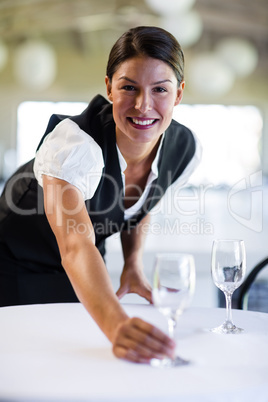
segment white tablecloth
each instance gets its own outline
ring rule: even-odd
[[[219,335],[206,330],[223,322],[225,315],[224,309],[193,308],[186,311],[180,319],[176,333],[178,354],[192,361],[189,366],[167,369],[159,369],[148,366],[131,363],[116,359],[112,353],[110,344],[91,318],[80,304],[50,304],[0,308],[0,401],[53,401],[76,402],[80,401],[147,402],[176,402],[180,401],[213,402],[225,401],[238,402],[268,402],[268,314],[233,310],[234,322],[246,330],[242,335]],[[167,327],[165,320],[153,306],[145,305],[123,305],[127,312],[132,316],[139,316],[157,325],[163,329]]]

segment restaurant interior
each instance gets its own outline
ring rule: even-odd
[[[17,167],[34,157],[35,150],[45,130],[48,119],[52,113],[77,114],[84,109],[93,96],[98,93],[107,96],[104,82],[106,63],[111,46],[120,35],[129,28],[140,25],[156,25],[169,30],[181,43],[185,56],[185,89],[182,103],[174,109],[174,118],[192,129],[200,140],[203,150],[202,161],[193,175],[180,189],[173,189],[164,200],[152,213],[152,218],[144,250],[144,270],[149,279],[157,252],[185,252],[193,254],[195,258],[197,280],[193,306],[216,307],[220,302],[216,288],[212,281],[210,271],[211,247],[215,238],[239,238],[245,241],[247,256],[247,272],[267,256],[268,220],[268,96],[268,13],[267,0],[164,0],[0,0],[0,122],[0,167],[1,187]],[[115,235],[107,241],[107,264],[115,289],[118,285],[123,262],[119,236]],[[141,303],[140,298],[135,295],[126,295],[125,301]]]
[[[0,265],[0,293],[8,298],[14,289],[18,298],[25,293],[27,302],[2,306],[0,312],[0,402],[214,402],[268,402],[268,250],[268,16],[267,0],[0,0],[0,191],[17,168],[34,157],[37,147],[52,114],[78,115],[96,94],[106,96],[105,77],[108,54],[116,39],[130,28],[143,25],[158,26],[168,30],[178,39],[185,53],[185,87],[182,102],[174,108],[173,118],[193,131],[202,145],[202,158],[195,171],[187,181],[171,187],[152,211],[143,253],[144,272],[153,290],[147,292],[153,304],[136,294],[127,294],[118,302],[109,283],[101,258],[96,265],[99,270],[89,270],[83,259],[85,248],[92,247],[90,241],[82,242],[82,260],[74,253],[71,265],[84,297],[83,303],[59,302],[61,277],[59,270],[51,273],[42,259],[44,270],[36,276],[36,266],[31,265],[26,273],[12,261],[10,270]],[[115,292],[119,287],[123,258],[119,233],[115,233],[106,242],[106,264]],[[42,298],[41,290],[57,296],[57,302]],[[16,251],[25,249],[15,232]],[[12,228],[9,240],[13,240],[14,226],[2,225],[7,231]],[[142,274],[138,279],[139,290],[145,288]],[[29,278],[38,278],[39,285],[33,286]],[[34,301],[27,298],[32,292],[36,296]],[[68,280],[62,271],[67,284],[74,295]]]

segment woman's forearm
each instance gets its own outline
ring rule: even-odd
[[[143,271],[143,251],[145,239],[149,228],[150,216],[146,215],[143,219],[131,232],[123,232],[121,235],[121,240],[124,258],[124,265],[120,280],[120,286],[117,292],[117,296],[121,298],[128,293],[136,293],[151,303],[152,302],[151,287]]]
[[[170,338],[157,328],[139,318],[129,318],[120,304],[114,292],[105,266],[101,256],[93,243],[89,242],[87,246],[79,250],[75,246],[72,252],[72,247],[68,247],[68,252],[63,257],[62,261],[78,297],[97,324],[113,345],[113,352],[116,357],[126,359],[134,362],[147,363],[154,357],[160,357],[166,355],[172,356],[174,352],[175,344]]]
[[[143,252],[145,240],[148,232],[150,220],[150,216],[148,213],[139,223],[136,227],[129,232],[125,231],[121,233],[121,241],[124,259],[126,264],[136,265],[140,265],[141,263]]]
[[[98,250],[95,245],[95,238],[93,226],[87,212],[82,195],[75,187],[59,179],[48,177],[43,175],[44,191],[44,197],[45,209],[48,220],[57,240],[63,266],[79,299],[107,337],[113,342],[114,330],[115,326],[123,320],[128,318],[114,293],[110,279],[103,260]],[[83,231],[78,230],[79,227],[84,227]],[[72,226],[69,225],[71,219]]]
[[[115,329],[118,325],[128,318],[120,304],[117,297],[114,292],[111,281],[103,260],[95,245],[89,241],[87,247],[80,247],[79,251],[75,248],[70,248],[66,254],[62,259],[62,263],[76,293],[78,298],[95,321],[100,328],[111,342],[114,342]]]

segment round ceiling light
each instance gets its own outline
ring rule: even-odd
[[[195,0],[146,0],[147,5],[154,11],[159,14],[162,15],[171,15],[175,13],[185,12],[191,9],[195,3]]]
[[[203,29],[203,25],[202,20],[199,14],[194,9],[184,14],[175,14],[166,16],[162,18],[161,26],[168,31],[174,35],[183,48],[189,47],[196,43],[200,38],[202,34]]]
[[[232,87],[234,83],[235,77],[233,71],[227,66],[222,63],[214,54],[209,53],[205,53],[194,57],[189,61],[188,68],[188,76],[187,83],[192,91],[193,93],[197,93],[206,96],[210,97],[221,96],[227,93]]]
[[[244,77],[250,75],[255,69],[258,63],[258,53],[255,47],[248,41],[244,39],[234,37],[222,40],[218,43],[215,49],[215,52],[220,59],[227,65],[232,68],[236,75],[240,77]]]
[[[29,40],[18,47],[15,52],[14,57],[14,74],[19,83],[28,88],[36,90],[43,90],[49,87],[53,82],[55,78],[57,69],[55,52],[49,44],[39,40]]]

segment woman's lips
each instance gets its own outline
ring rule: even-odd
[[[157,119],[143,118],[133,118],[129,117],[128,119],[133,126],[137,128],[142,129],[151,128],[157,121]]]

